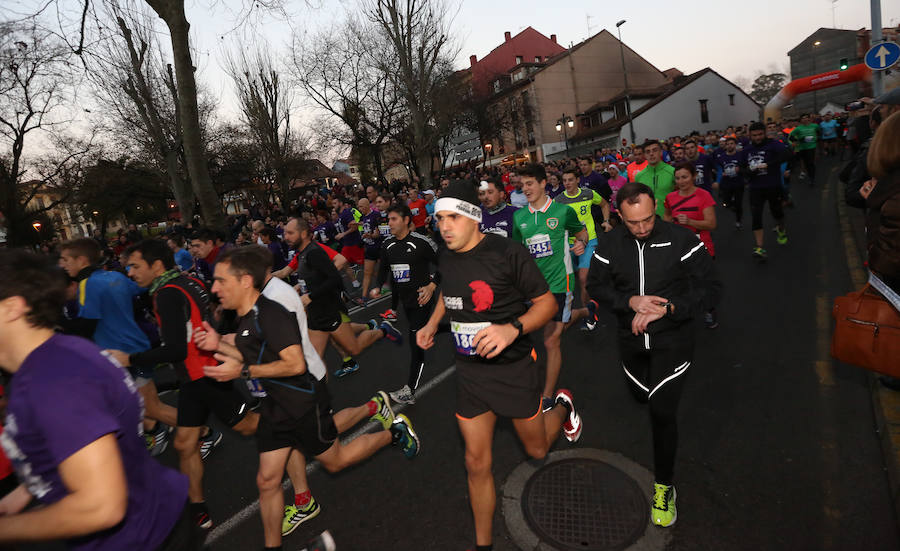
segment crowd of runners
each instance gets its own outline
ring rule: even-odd
[[[790,182],[816,185],[815,152],[842,155],[845,124],[828,115],[818,122],[806,115],[789,124],[756,122],[708,133],[648,141],[620,149],[602,149],[582,158],[500,167],[468,166],[439,179],[431,190],[414,181],[315,190],[287,209],[258,209],[230,219],[230,231],[184,228],[149,239],[133,228],[109,244],[101,235],[59,243],[39,254],[18,250],[0,250],[0,364],[8,373],[9,404],[0,441],[22,484],[14,486],[7,475],[0,507],[0,542],[65,539],[78,549],[192,549],[216,522],[205,505],[204,460],[226,436],[209,426],[211,415],[236,434],[254,435],[259,454],[257,483],[265,549],[281,549],[282,539],[321,511],[306,478],[306,460],[313,458],[331,473],[363,461],[387,446],[412,460],[435,434],[419,435],[407,415],[394,413],[394,404],[415,404],[428,350],[446,332],[454,345],[458,395],[455,413],[463,440],[476,551],[492,549],[495,496],[491,449],[497,417],[509,418],[528,457],[542,461],[560,436],[575,444],[585,428],[573,390],[556,386],[564,365],[559,339],[571,325],[590,333],[605,311],[616,315],[623,376],[651,416],[655,482],[650,491],[652,523],[665,527],[676,523],[675,461],[678,430],[675,413],[693,354],[695,316],[711,330],[718,326],[715,307],[722,288],[714,269],[717,202],[737,231],[743,230],[745,189],[752,217],[747,257],[767,261],[764,208],[768,204],[778,246],[788,245],[785,206],[792,206]],[[356,406],[333,412],[331,394],[341,390],[336,381],[361,369],[357,357],[369,347],[404,347],[410,349],[407,377]],[[390,308],[366,323],[352,322],[349,310],[390,293]],[[160,399],[154,374],[168,364],[179,374],[175,404]],[[379,428],[342,445],[339,435],[368,420]],[[151,459],[171,445],[177,453],[179,473]],[[281,485],[286,472],[295,498],[286,505]],[[337,349],[341,362],[325,365],[327,346]],[[48,506],[23,512],[33,496]],[[311,548],[334,547],[326,533]]]

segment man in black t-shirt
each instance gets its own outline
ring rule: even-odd
[[[227,344],[205,322],[204,331],[194,337],[200,349],[215,351],[215,357],[221,364],[204,368],[206,375],[222,382],[239,378],[260,380],[266,392],[260,410],[261,416],[256,436],[260,460],[257,478],[266,549],[280,549],[284,503],[281,485],[286,461],[293,448],[312,455],[330,472],[336,472],[371,455],[388,444],[398,445],[409,459],[419,452],[419,442],[408,418],[401,414],[383,431],[363,435],[344,445],[339,441],[326,386],[307,371],[302,348],[302,341],[296,316],[277,303],[260,294],[268,273],[268,263],[261,260],[255,246],[228,250],[220,256],[215,269],[213,291],[220,299],[224,308],[235,310],[240,317],[234,346]]]
[[[441,234],[448,247],[439,257],[438,266],[442,274],[441,293],[429,322],[417,332],[417,344],[424,349],[431,348],[441,318],[447,313],[455,343],[458,383],[456,416],[464,441],[470,500],[474,517],[477,551],[489,551],[492,547],[492,524],[495,502],[491,446],[497,416],[509,417],[527,453],[534,458],[543,459],[562,428],[568,440],[574,442],[581,436],[582,422],[574,407],[571,391],[558,390],[553,408],[542,412],[541,397],[543,383],[527,333],[541,328],[551,320],[558,307],[546,281],[528,252],[521,244],[499,236],[480,232],[481,211],[475,188],[466,182],[453,182],[436,202],[435,211]]]

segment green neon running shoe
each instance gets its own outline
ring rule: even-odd
[[[378,408],[375,414],[370,417],[370,419],[377,421],[383,426],[384,430],[389,430],[395,418],[394,413],[390,405],[390,400],[387,394],[383,391],[379,390],[376,395],[370,399],[377,404]]]
[[[299,525],[306,521],[316,517],[320,513],[321,509],[319,505],[312,497],[310,502],[302,509],[293,504],[285,506],[282,527],[282,536],[286,536],[293,532]]]
[[[390,428],[392,435],[392,443],[400,448],[406,457],[410,459],[418,455],[420,448],[420,444],[419,437],[413,429],[410,421],[406,415],[400,413],[395,419]]]
[[[677,517],[676,502],[676,492],[674,486],[655,483],[654,488],[655,492],[651,509],[651,519],[654,524],[663,527],[667,527],[673,525],[676,521]]]
[[[759,261],[765,261],[767,258],[767,253],[765,249],[761,247],[755,247],[752,254],[754,258]]]
[[[783,245],[787,244],[788,240],[787,235],[785,231],[779,228],[776,228],[777,240],[778,245]]]

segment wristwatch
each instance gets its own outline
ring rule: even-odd
[[[514,319],[510,322],[513,327],[518,331],[518,335],[516,336],[521,336],[523,333],[523,326],[521,322],[518,318],[512,318]]]
[[[250,366],[248,363],[244,363],[242,368],[241,371],[241,377],[248,380],[251,378],[250,373]]]
[[[669,302],[668,301],[665,305],[666,309],[666,314],[668,315],[672,315],[674,311],[674,307],[673,303]]]

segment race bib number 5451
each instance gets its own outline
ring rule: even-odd
[[[483,329],[491,325],[491,322],[477,322],[473,323],[451,322],[451,331],[454,337],[455,346],[457,353],[467,356],[473,356],[477,354],[472,343],[476,334]]]

